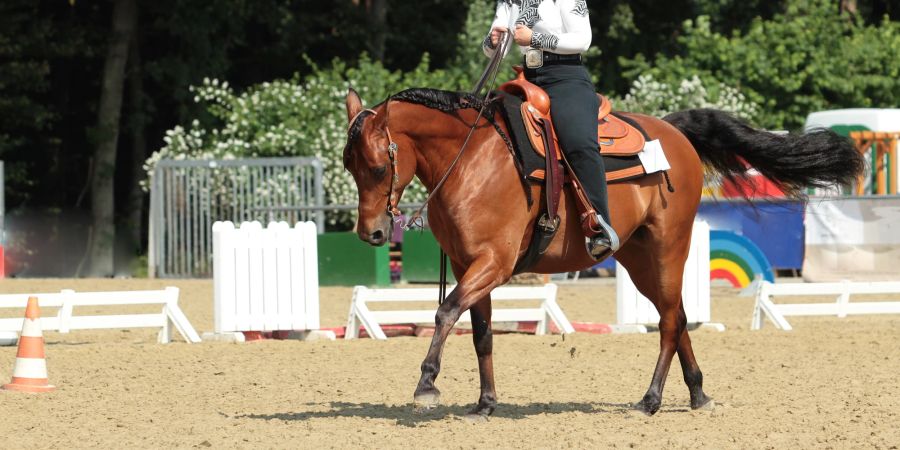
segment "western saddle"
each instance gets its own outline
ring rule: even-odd
[[[544,128],[541,124],[545,122],[550,123],[550,132],[554,130],[550,113],[550,100],[548,95],[544,90],[525,79],[524,73],[517,68],[518,75],[515,79],[501,85],[500,90],[519,97],[523,99],[522,114],[528,134],[532,144],[539,155],[545,156],[546,146],[544,139]],[[612,114],[612,104],[605,96],[597,94],[601,103],[598,112],[598,131],[599,151],[602,155],[617,156],[628,156],[637,154],[644,148],[645,142],[644,136],[631,125]],[[558,142],[555,133],[551,133],[557,152],[556,159],[561,160],[562,156],[558,149]]]
[[[528,253],[519,262],[516,272],[527,269],[546,249],[558,229],[559,221],[558,211],[560,195],[564,181],[570,185],[578,207],[580,225],[585,236],[591,237],[601,231],[596,221],[596,213],[559,146],[550,115],[550,99],[546,91],[526,80],[520,67],[516,67],[517,78],[501,85],[498,89],[522,99],[521,112],[525,129],[533,148],[545,161],[546,171],[536,171],[528,175],[532,178],[543,179],[545,187],[546,212],[537,221],[534,235]],[[603,156],[633,156],[643,150],[645,143],[644,135],[633,126],[611,113],[612,105],[606,97],[599,94],[600,106],[597,114],[599,151]],[[608,181],[636,175],[632,173],[618,178],[608,177]],[[567,169],[563,176],[561,165]]]

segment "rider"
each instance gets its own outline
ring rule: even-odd
[[[551,114],[560,145],[598,214],[597,219],[603,232],[586,241],[588,252],[597,259],[607,248],[615,252],[619,246],[618,236],[611,226],[607,200],[607,188],[604,164],[599,152],[597,122],[599,100],[589,74],[582,64],[581,54],[590,47],[592,36],[586,0],[498,0],[495,19],[490,32],[483,42],[484,51],[490,58],[498,48],[502,33],[507,32],[510,18],[515,18],[514,38],[525,58],[525,78],[545,90],[551,99]]]

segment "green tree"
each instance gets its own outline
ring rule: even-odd
[[[900,60],[896,56],[900,50],[900,24],[886,20],[878,25],[864,25],[841,14],[833,2],[825,0],[791,0],[786,11],[775,15],[771,20],[754,19],[745,33],[737,31],[727,35],[713,31],[709,17],[704,16],[685,22],[684,33],[678,40],[684,54],[673,56],[659,56],[652,61],[642,54],[623,62],[628,77],[636,77],[640,74],[649,74],[664,82],[673,84],[696,75],[712,86],[720,82],[738,89],[752,102],[762,106],[758,121],[761,126],[777,129],[797,129],[802,125],[806,115],[812,111],[843,107],[894,107],[900,95]]]
[[[39,139],[40,135],[48,130],[54,115],[47,105],[33,100],[48,90],[47,76],[51,51],[45,43],[52,33],[50,21],[44,17],[34,21],[39,6],[33,4],[25,5],[4,3],[0,4],[0,159],[6,160],[8,191],[12,196],[7,200],[14,204],[27,199],[27,188],[33,181],[27,177],[28,165],[23,161],[21,148],[28,139]]]
[[[74,167],[83,168],[76,162],[84,160],[81,154],[67,147],[66,136],[80,132],[62,125],[68,119],[82,120],[83,116],[73,114],[70,109],[73,104],[81,105],[82,96],[91,91],[89,87],[81,86],[82,90],[72,89],[80,68],[71,62],[79,53],[89,60],[99,45],[99,34],[83,27],[92,24],[98,17],[96,10],[88,10],[77,16],[64,14],[65,8],[38,2],[19,0],[0,1],[0,158],[6,162],[6,193],[7,207],[14,208],[18,205],[52,206],[63,198],[72,203],[76,202],[85,177],[68,173]],[[60,181],[67,183],[73,193],[62,192],[58,185]]]
[[[124,94],[125,76],[125,69],[131,44],[134,38],[138,13],[136,0],[117,0],[114,7],[111,32],[104,67],[98,114],[96,135],[97,139],[91,173],[92,227],[89,242],[89,255],[90,267],[87,274],[94,276],[112,276],[114,272],[115,223],[114,218],[114,182],[122,106]]]

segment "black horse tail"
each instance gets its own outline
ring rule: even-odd
[[[689,139],[704,163],[729,181],[748,178],[744,161],[774,183],[789,197],[804,198],[806,188],[838,186],[853,183],[865,168],[864,160],[851,141],[825,129],[820,129],[804,134],[780,135],[752,128],[746,122],[723,111],[708,109],[693,109],[670,114],[662,119],[677,128]]]

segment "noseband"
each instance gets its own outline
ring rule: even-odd
[[[387,125],[385,123],[385,130],[389,143],[387,150],[391,165],[392,172],[390,189],[386,207],[386,213],[391,217],[392,221],[397,219],[401,213],[398,207],[399,197],[395,201],[396,187],[399,183],[399,173],[397,165],[397,156],[398,146],[392,137]],[[371,109],[366,109],[356,114],[350,122],[351,126],[354,124],[359,116],[364,113],[370,113],[377,116],[377,112]]]

